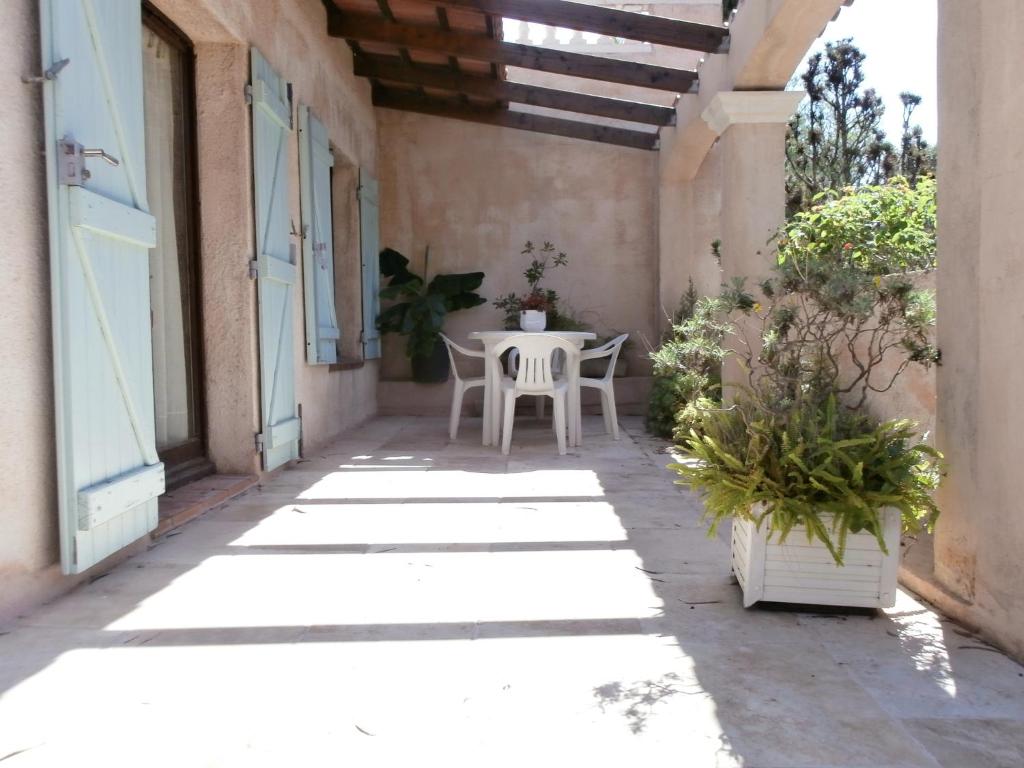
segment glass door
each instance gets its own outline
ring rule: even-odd
[[[193,52],[188,40],[156,12],[144,5],[143,24],[143,52],[147,185],[150,210],[157,220],[157,246],[150,251],[150,290],[151,296],[156,445],[161,460],[165,463],[169,489],[213,470],[205,456],[201,331],[199,305],[198,222],[196,184]]]

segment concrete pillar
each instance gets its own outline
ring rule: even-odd
[[[727,281],[734,277],[744,276],[750,289],[769,272],[773,250],[769,240],[785,220],[784,146],[787,123],[805,94],[798,91],[746,92],[724,92],[717,94],[702,115],[704,121],[718,136],[722,167],[720,230],[723,278]],[[723,373],[725,383],[737,380],[741,372],[734,361],[729,361]],[[749,343],[756,344],[757,332],[752,323],[746,337]]]
[[[1024,86],[1020,78],[1020,40],[1024,32],[1024,6],[1017,0],[989,0],[985,3],[939,0],[939,197],[938,342],[944,359],[937,372],[938,397],[936,442],[949,461],[949,475],[937,498],[942,512],[935,535],[935,578],[943,589],[927,596],[949,612],[976,625],[1019,656],[1024,656],[1024,476],[1019,467],[1024,446],[1024,356],[1024,307],[1019,294],[1024,277],[1024,230],[1021,226],[1020,180],[1024,175]]]

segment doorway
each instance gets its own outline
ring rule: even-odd
[[[157,221],[156,246],[150,252],[150,282],[156,449],[164,464],[168,491],[214,471],[206,453],[200,306],[199,227],[197,186],[194,51],[189,41],[176,27],[154,9],[144,3],[142,41],[148,207]]]

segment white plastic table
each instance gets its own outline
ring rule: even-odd
[[[502,373],[499,357],[493,351],[498,343],[512,336],[521,335],[543,335],[556,336],[576,344],[581,350],[586,341],[596,339],[596,333],[581,331],[555,331],[527,332],[519,330],[477,331],[469,334],[470,340],[479,340],[484,344],[485,363],[484,413],[482,435],[482,443],[486,446],[499,444],[500,422],[501,417],[500,388]],[[569,395],[572,401],[567,404],[567,415],[569,419],[569,445],[576,445],[578,432],[575,421],[578,410],[575,404],[579,397],[579,370],[569,371],[570,385]]]

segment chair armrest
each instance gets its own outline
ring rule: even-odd
[[[442,333],[441,336],[450,346],[464,356],[474,358],[484,358],[486,353],[482,350],[476,350],[468,348],[458,344]]]

